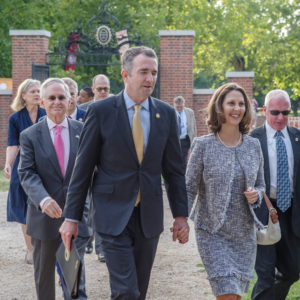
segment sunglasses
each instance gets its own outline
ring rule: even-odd
[[[278,111],[280,110],[270,110],[270,114],[274,116],[276,116],[280,114],[280,113],[284,116],[285,116],[289,115],[290,111],[291,110]]]
[[[103,90],[105,92],[106,92],[110,89],[108,87],[104,87],[102,88],[103,87],[99,87],[95,89],[99,92],[101,92]]]

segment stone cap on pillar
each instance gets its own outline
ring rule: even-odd
[[[9,35],[12,36],[40,36],[51,37],[51,32],[50,32],[46,30],[9,30]]]
[[[12,95],[12,90],[1,90],[0,88],[0,95]]]
[[[159,30],[159,36],[195,36],[195,31],[193,30]]]
[[[217,90],[215,89],[194,89],[193,92],[194,95],[206,95],[215,94],[213,93]]]
[[[254,77],[254,72],[252,71],[236,71],[234,72],[226,72],[226,78],[243,78],[245,77],[250,78]]]

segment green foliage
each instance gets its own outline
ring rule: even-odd
[[[8,191],[10,182],[4,175],[3,172],[0,172],[0,190],[1,192]]]
[[[162,1],[158,0],[109,0],[106,8],[121,22],[113,24],[113,30],[128,28],[130,33],[139,35],[144,44],[152,47],[159,53],[158,30],[195,30],[196,34],[194,44],[194,63],[195,83],[197,88],[215,88],[226,80],[225,75],[226,71],[255,71],[254,94],[260,99],[269,90],[275,88],[289,89],[294,101],[300,96],[300,58],[299,54],[300,42],[300,5],[298,0],[169,0]],[[60,39],[66,40],[70,31],[75,30],[80,22],[85,25],[99,8],[99,0],[1,0],[0,5],[0,77],[11,77],[11,43],[9,35],[9,29],[45,29],[51,31],[50,47],[57,45]],[[92,77],[99,72],[106,72],[113,80],[114,93],[122,87],[119,67],[108,67],[104,69],[93,67],[78,67],[75,72],[79,79],[79,86],[89,85]],[[51,73],[57,76],[62,72],[56,68],[52,68]]]

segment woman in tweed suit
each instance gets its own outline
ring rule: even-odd
[[[250,281],[253,275],[256,253],[256,240],[255,223],[259,223],[252,209],[260,205],[264,188],[263,158],[259,141],[247,135],[251,125],[252,110],[250,102],[242,88],[234,83],[228,83],[217,89],[208,106],[208,126],[211,133],[195,139],[192,146],[191,156],[188,165],[186,177],[189,206],[189,212],[191,212],[196,195],[198,196],[192,215],[195,225],[196,238],[199,252],[207,273],[214,294],[218,300],[239,300],[248,289]]]

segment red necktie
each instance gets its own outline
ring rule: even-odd
[[[72,119],[72,117],[70,116],[67,117],[70,119]]]
[[[54,140],[54,146],[59,164],[61,171],[61,172],[64,177],[64,143],[61,135],[61,131],[63,127],[64,126],[55,126],[56,130]]]

